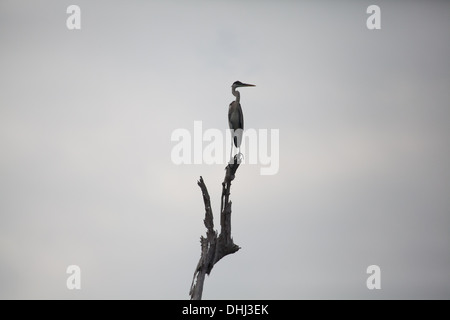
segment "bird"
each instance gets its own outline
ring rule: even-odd
[[[244,121],[242,109],[240,103],[240,92],[235,89],[242,87],[253,87],[256,85],[243,83],[239,81],[235,81],[232,85],[232,94],[236,97],[235,101],[231,102],[229,106],[228,115],[228,119],[229,127],[231,130],[232,140],[230,154],[230,164],[233,158],[232,159],[233,142],[235,147],[239,149],[239,155],[241,155],[240,150],[240,146],[242,141],[242,137],[244,126]]]

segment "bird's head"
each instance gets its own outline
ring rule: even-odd
[[[235,88],[244,87],[252,87],[256,85],[250,84],[243,83],[239,81],[235,81],[232,85],[232,88],[237,89]]]

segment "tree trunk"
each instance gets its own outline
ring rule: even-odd
[[[214,229],[213,216],[211,206],[209,193],[202,177],[197,183],[201,190],[203,195],[203,199],[205,207],[205,216],[204,223],[207,230],[206,237],[201,236],[200,240],[201,244],[201,256],[194,273],[193,279],[190,290],[191,300],[201,300],[202,296],[205,275],[210,273],[213,267],[217,262],[228,254],[232,254],[238,251],[240,247],[236,245],[231,237],[231,201],[229,201],[231,182],[234,180],[236,171],[239,166],[239,161],[235,155],[234,163],[230,163],[226,168],[226,172],[224,180],[222,184],[221,208],[221,218],[220,216],[221,231],[219,235]]]

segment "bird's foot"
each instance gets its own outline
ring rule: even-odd
[[[241,164],[244,159],[244,157],[242,153],[239,153],[237,154],[231,159],[230,160],[228,163],[230,165]],[[228,166],[225,168],[226,169]]]

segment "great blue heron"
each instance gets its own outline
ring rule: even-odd
[[[251,87],[255,86],[251,84],[247,84],[237,81],[232,84],[232,94],[237,98],[229,105],[228,118],[229,126],[231,130],[232,137],[232,141],[230,153],[230,163],[233,161],[232,158],[233,143],[239,150],[239,156],[240,154],[240,147],[242,140],[243,130],[244,126],[244,122],[242,109],[240,103],[240,92],[235,89],[242,87]]]

